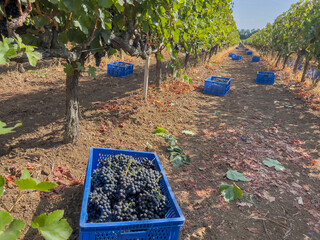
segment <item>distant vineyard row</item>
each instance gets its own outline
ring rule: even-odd
[[[294,54],[297,55],[293,71],[296,72],[300,64],[304,61],[304,69],[301,81],[304,81],[311,61],[315,60],[318,64],[318,69],[320,69],[320,1],[316,0],[304,0],[292,5],[290,9],[277,17],[273,24],[269,24],[263,29],[260,32],[256,33],[246,40],[244,42],[264,52],[271,52],[277,54],[277,65],[282,58],[284,67],[287,63],[288,59]],[[314,85],[317,85],[319,78],[314,80]]]

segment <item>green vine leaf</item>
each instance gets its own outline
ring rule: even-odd
[[[73,230],[72,229],[68,223],[66,219],[62,219],[62,218],[64,214],[64,210],[57,210],[53,212],[52,212],[47,215],[45,213],[40,215],[31,223],[31,227],[38,230],[43,237],[47,240],[68,240]]]
[[[21,234],[21,230],[24,228],[25,224],[23,220],[19,219],[13,219],[12,221],[12,217],[10,213],[6,211],[0,211],[0,240],[15,240],[19,238]],[[9,223],[9,225],[6,229],[6,227]]]
[[[220,188],[219,186],[219,191],[223,194],[225,201],[229,202],[229,201],[237,199],[242,199],[243,197],[243,192],[234,182],[234,185],[224,184],[226,183],[221,183]]]
[[[0,196],[2,196],[4,192],[4,187],[6,183],[6,182],[5,178],[1,175],[0,176]]]
[[[95,80],[96,76],[96,71],[97,69],[96,68],[91,66],[90,64],[88,67],[88,75],[94,78]]]
[[[157,127],[156,130],[155,129],[152,133],[154,134],[161,133],[166,133],[166,129],[159,127]]]
[[[0,121],[0,135],[10,133],[12,133],[16,131],[11,131],[14,129],[18,127],[22,126],[22,123],[18,123],[14,125],[16,126],[7,128],[5,127],[7,126],[6,123]]]
[[[58,186],[55,183],[46,181],[42,182],[40,182],[37,180],[30,177],[30,174],[26,168],[25,168],[22,175],[20,179],[14,182],[18,185],[18,186],[20,190],[36,190],[46,192],[50,192],[50,189],[55,188],[53,187]]]
[[[246,178],[242,172],[237,171],[233,170],[229,170],[226,174],[226,176],[229,180],[238,181],[248,181],[250,180]]]
[[[263,162],[263,164],[269,167],[275,167],[276,172],[277,171],[281,171],[285,170],[285,166],[284,168],[283,165],[278,161],[270,158],[266,158]]]

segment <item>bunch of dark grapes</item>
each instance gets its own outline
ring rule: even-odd
[[[101,63],[102,58],[105,56],[105,52],[96,52],[94,55],[95,60],[97,68],[98,67],[99,67]]]
[[[137,161],[130,156],[124,155],[117,155],[104,160],[93,172],[91,182],[91,192],[89,196],[88,215],[88,222],[108,222],[129,221],[153,219],[157,219],[164,218],[170,207],[168,199],[161,191],[159,183],[163,175],[158,172],[152,162],[147,159]]]

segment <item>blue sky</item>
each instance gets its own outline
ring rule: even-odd
[[[268,22],[273,23],[277,16],[286,11],[290,8],[291,4],[300,1],[298,0],[233,0],[234,4],[233,13],[238,29],[243,29],[264,28]]]

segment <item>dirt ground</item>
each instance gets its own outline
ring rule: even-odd
[[[265,59],[258,63],[253,63],[243,48],[232,52],[242,55],[242,61],[232,61],[227,55],[229,51],[208,63],[190,68],[188,74],[194,80],[190,86],[179,82],[165,81],[161,92],[157,92],[153,86],[155,59],[151,61],[151,85],[147,102],[141,99],[142,92],[144,61],[128,57],[123,60],[135,64],[134,74],[123,79],[106,75],[106,59],[98,70],[96,80],[83,75],[80,81],[79,97],[81,108],[81,137],[78,145],[62,144],[62,137],[65,108],[65,75],[62,67],[49,63],[22,74],[4,67],[0,74],[0,120],[11,126],[18,122],[24,123],[15,133],[0,136],[0,173],[6,176],[7,184],[4,203],[10,206],[14,201],[17,191],[13,182],[21,173],[22,167],[27,167],[36,179],[56,181],[59,185],[52,194],[33,192],[25,193],[12,212],[15,217],[24,219],[28,224],[41,213],[64,208],[66,218],[74,231],[70,239],[78,239],[83,183],[90,147],[114,148],[157,152],[176,198],[186,219],[180,235],[181,240],[207,239],[320,239],[320,124],[319,111],[313,110],[320,106],[320,100],[312,97],[312,106],[302,97],[299,85],[294,85],[278,71],[275,85],[257,85],[255,81],[257,71],[273,70]],[[191,157],[191,164],[175,168],[169,164],[166,140],[151,133],[158,126],[165,128],[177,138],[179,146]],[[229,169],[242,171],[250,181],[236,183],[244,192],[243,199],[226,202],[218,191],[221,182],[233,184],[224,176]],[[202,94],[205,79],[211,76],[231,77],[231,89],[225,97]],[[281,173],[262,164],[267,157],[278,160],[286,168]],[[36,233],[35,229],[25,228],[22,239],[33,239]],[[181,130],[191,130],[197,135],[185,136]]]

